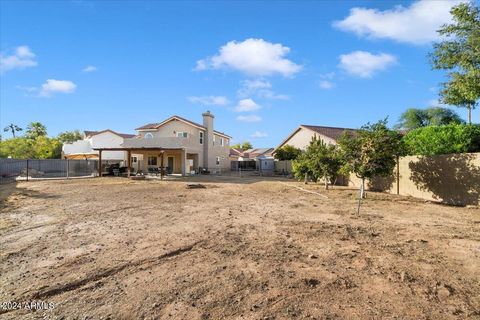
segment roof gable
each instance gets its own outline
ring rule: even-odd
[[[136,130],[155,130],[159,128],[167,123],[175,120],[180,121],[187,124],[197,128],[198,129],[205,131],[207,130],[206,127],[200,124],[176,115],[175,115],[159,123],[150,123],[135,129]],[[231,137],[222,132],[217,131],[213,130],[214,133],[218,135],[223,136],[227,138],[231,138]]]
[[[299,127],[303,127],[315,132],[323,135],[332,139],[337,140],[342,136],[345,131],[349,132],[350,133],[354,133],[358,130],[349,128],[334,127],[322,126],[306,125],[302,125]]]
[[[279,144],[276,149],[280,148],[296,134],[303,129],[309,130],[337,141],[345,131],[355,134],[358,130],[356,129],[336,127],[321,126],[307,125],[301,125],[295,129],[290,135]]]
[[[84,133],[85,137],[90,137],[104,133],[109,132],[123,138],[131,138],[135,137],[135,134],[130,134],[118,133],[110,129],[104,129],[106,130],[96,131],[91,131],[85,130]]]

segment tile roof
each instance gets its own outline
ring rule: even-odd
[[[345,131],[346,131],[353,134],[358,131],[355,129],[336,127],[319,126],[307,125],[301,125],[301,126],[328,137],[334,139],[334,140],[338,140],[342,135]]]
[[[135,134],[130,134],[118,133],[114,131],[109,129],[104,129],[106,130],[96,131],[91,131],[85,130],[84,133],[86,137],[91,136],[92,136],[106,132],[110,132],[124,138],[132,138],[136,136]]]
[[[164,121],[160,123],[150,123],[135,129],[136,130],[143,130],[156,129],[163,124],[167,122],[176,118],[177,119],[183,121],[192,125],[196,127],[199,127],[205,130],[206,130],[206,127],[201,124],[195,122],[184,118],[177,115],[174,115]],[[230,136],[222,132],[215,130],[214,129],[214,133],[225,136],[230,138]]]

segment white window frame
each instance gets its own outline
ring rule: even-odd
[[[220,138],[220,146],[222,146],[223,148],[224,144],[224,138]]]
[[[188,138],[188,132],[177,132],[177,137],[180,138]]]
[[[138,159],[137,156],[132,156],[131,159],[132,164],[133,163],[137,163]]]
[[[220,158],[218,155],[216,158],[216,165],[219,166],[220,164]]]
[[[152,139],[153,138],[153,134],[149,132],[145,134],[144,138],[147,139]]]
[[[203,146],[204,134],[201,130],[199,133],[199,144],[202,144]]]
[[[215,144],[215,135],[212,135],[212,141],[214,147]]]

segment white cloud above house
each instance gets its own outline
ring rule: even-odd
[[[264,132],[259,131],[255,131],[254,133],[249,136],[252,138],[263,138],[268,137],[268,134]]]
[[[322,89],[327,90],[331,89],[335,87],[335,84],[333,82],[326,80],[321,80],[319,83],[319,87]]]
[[[387,10],[382,11],[377,9],[372,9],[357,7],[351,9],[349,14],[345,19],[332,23],[335,27],[341,30],[355,33],[359,36],[374,39],[388,39],[406,43],[419,44],[423,44],[440,39],[437,31],[442,25],[451,21],[450,9],[461,2],[465,2],[465,0],[446,0],[433,2],[429,0],[420,0],[413,3],[407,7],[399,5]]]
[[[363,78],[370,78],[377,72],[382,71],[393,65],[397,63],[397,58],[392,55],[384,53],[374,54],[364,51],[355,51],[348,54],[344,54],[339,57],[340,61],[339,68],[350,74]]]
[[[39,96],[44,97],[49,97],[53,95],[58,93],[69,94],[75,92],[77,85],[71,81],[66,80],[62,80],[48,79],[41,87],[39,91]]]
[[[240,115],[236,118],[238,121],[245,122],[259,122],[263,119],[260,116],[256,115]]]
[[[258,79],[252,80],[246,79],[248,80],[241,81],[241,88],[237,91],[237,95],[239,98],[252,96],[254,95],[260,98],[270,99],[275,100],[288,100],[290,96],[282,94],[278,94],[271,90],[272,86],[270,82],[263,79]]]
[[[187,100],[192,103],[196,104],[207,105],[211,105],[224,106],[230,103],[226,96],[215,96],[211,95],[209,96],[193,96],[187,97]]]
[[[0,56],[0,72],[4,72],[16,69],[24,69],[30,67],[34,67],[38,65],[38,63],[36,60],[36,56],[31,50],[28,46],[18,46],[10,55],[1,53]]]
[[[94,72],[98,70],[98,68],[92,65],[90,65],[86,66],[86,67],[82,69],[82,72],[87,73]]]
[[[253,99],[249,98],[245,99],[243,99],[239,101],[237,105],[235,106],[234,111],[239,112],[252,112],[261,109],[261,106],[254,101]]]
[[[297,73],[301,70],[302,66],[297,64],[286,58],[291,49],[279,43],[275,44],[261,39],[250,38],[241,42],[235,41],[231,41],[221,47],[217,55],[197,61],[195,70],[200,71],[210,69],[232,69],[241,72],[250,76],[267,76],[279,74],[285,77],[290,77]]]

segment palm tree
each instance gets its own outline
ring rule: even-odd
[[[27,126],[26,135],[27,137],[31,139],[34,139],[40,136],[46,136],[47,134],[47,130],[45,126],[39,122],[32,122]]]
[[[13,136],[14,139],[16,137],[15,132],[20,131],[24,130],[23,129],[16,125],[12,123],[11,124],[4,128],[4,132],[6,132],[11,131],[11,132]]]

